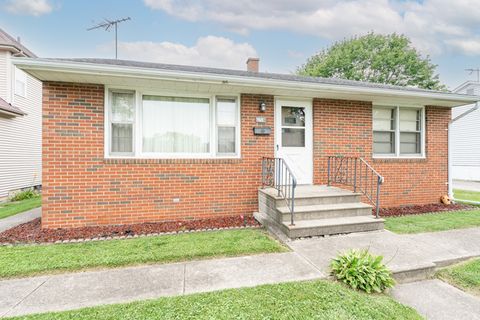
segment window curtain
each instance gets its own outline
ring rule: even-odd
[[[210,106],[209,99],[199,98],[169,97],[147,95],[143,97],[143,138],[143,152],[150,153],[208,153],[210,149]]]

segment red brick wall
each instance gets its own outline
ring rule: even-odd
[[[104,89],[102,85],[75,84],[47,82],[43,84],[43,211],[42,226],[47,228],[68,227],[109,224],[121,224],[247,214],[252,214],[257,208],[257,188],[261,182],[261,156],[274,156],[274,136],[254,136],[255,116],[265,116],[268,126],[274,127],[274,98],[270,96],[244,94],[241,98],[241,159],[128,160],[104,159]],[[394,206],[408,204],[438,202],[439,196],[447,192],[447,124],[450,117],[450,110],[427,106],[427,160],[371,160],[372,136],[371,103],[364,102],[316,99],[314,103],[314,183],[326,183],[326,156],[335,154],[363,156],[386,178],[382,195],[382,206]],[[260,113],[258,106],[260,101],[267,103],[267,113]]]
[[[451,114],[450,109],[431,106],[426,106],[426,159],[372,159],[372,104],[368,102],[324,99],[315,99],[313,104],[314,150],[314,184],[325,184],[327,179],[327,165],[325,157],[329,155],[360,156],[367,160],[385,179],[381,192],[381,207],[388,207],[412,204],[419,204],[438,203],[441,195],[447,194],[448,168],[448,161],[447,154],[448,150],[447,129]]]
[[[273,156],[273,136],[254,136],[255,116],[266,116],[267,124],[273,128],[273,96],[242,95],[241,100],[241,154],[241,159],[180,160],[104,160],[104,89],[102,85],[83,85],[45,82],[43,88],[43,211],[42,226],[47,228],[68,227],[107,224],[120,224],[211,217],[226,215],[252,214],[257,209],[257,188],[261,181],[261,156]],[[267,112],[260,114],[258,105],[262,99],[267,105]],[[174,203],[173,198],[179,198],[180,202]]]

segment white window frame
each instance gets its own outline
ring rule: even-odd
[[[240,129],[241,125],[240,110],[240,101],[238,96],[234,95],[216,95],[214,102],[215,106],[214,111],[214,116],[215,120],[214,124],[215,138],[214,144],[215,152],[216,156],[222,158],[236,157],[240,152]],[[222,153],[218,152],[218,128],[223,124],[219,124],[216,118],[218,113],[217,107],[217,103],[219,99],[235,99],[236,103],[235,118],[235,153]]]
[[[14,90],[13,90],[15,95],[18,96],[25,98],[27,97],[27,74],[22,70],[16,67],[14,67],[14,82],[13,80],[14,86]],[[24,92],[20,93],[19,91],[18,93],[18,88],[17,81],[23,83],[24,87]]]
[[[109,156],[124,157],[134,156],[137,149],[135,141],[136,141],[136,131],[138,115],[137,112],[137,106],[138,96],[134,90],[129,90],[113,88],[105,92],[105,106],[109,106],[105,108],[106,127],[105,132],[105,136],[107,140],[105,140],[105,154]],[[114,122],[120,124],[132,124],[132,152],[112,152],[111,148],[112,136],[112,109],[110,103],[112,99],[112,93],[126,93],[133,94],[134,102],[134,106],[133,122]]]
[[[108,159],[201,159],[237,159],[241,157],[241,106],[240,95],[236,94],[225,94],[183,93],[167,91],[163,91],[141,88],[129,88],[118,86],[105,86],[104,123],[106,129],[104,131],[104,157]],[[143,95],[179,97],[204,98],[208,98],[210,102],[209,114],[210,119],[209,153],[161,153],[143,152],[142,126],[143,106]],[[134,152],[131,154],[111,153],[111,127],[110,120],[111,116],[110,99],[110,93],[113,92],[135,92],[135,104],[133,136],[133,148]],[[216,104],[217,98],[235,98],[236,102],[236,122],[235,126],[236,152],[227,154],[217,153],[218,144],[217,137]]]
[[[426,119],[425,112],[425,106],[399,105],[391,105],[383,104],[381,105],[373,105],[372,112],[372,155],[374,159],[426,159],[425,146]],[[391,108],[395,109],[395,128],[394,132],[395,136],[395,154],[374,154],[373,134],[374,130],[373,129],[374,118],[373,117],[373,110],[376,108]],[[406,109],[409,108],[420,110],[421,124],[420,138],[421,148],[420,146],[421,151],[420,154],[400,154],[400,109],[402,108]]]

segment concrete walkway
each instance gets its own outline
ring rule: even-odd
[[[2,232],[16,226],[30,221],[36,218],[37,218],[41,217],[41,207],[20,213],[3,219],[0,219],[0,232]]]
[[[453,188],[458,189],[464,190],[475,191],[480,192],[480,181],[472,181],[458,180],[454,180],[453,183]]]
[[[430,274],[437,265],[444,265],[456,260],[474,256],[480,256],[480,228],[467,229],[414,235],[397,235],[387,231],[292,241],[288,243],[293,252],[180,263],[164,265],[155,265],[117,269],[66,274],[0,281],[0,316],[8,316],[50,311],[68,310],[88,306],[132,301],[165,296],[178,295],[232,288],[254,286],[262,284],[325,278],[328,274],[328,262],[339,252],[353,248],[369,248],[374,253],[384,255],[386,261],[399,278],[416,279],[424,279],[425,275]]]
[[[392,291],[392,296],[403,304],[408,305],[414,308],[427,319],[443,320],[460,319],[471,320],[480,319],[480,298],[474,296],[464,292],[440,280],[435,279],[397,285]]]
[[[367,248],[374,254],[384,256],[384,261],[396,275],[397,281],[406,278],[409,282],[418,279],[423,279],[434,271],[435,267],[447,265],[457,260],[463,260],[471,257],[480,256],[480,228],[469,228],[440,232],[405,235],[401,235],[386,231],[354,234],[324,238],[298,240],[288,243],[291,248],[320,269],[324,273],[328,272],[329,261],[339,253],[353,248],[360,249]]]
[[[162,265],[143,266],[109,270],[76,273],[0,281],[0,316],[10,316],[51,311],[67,310],[103,304],[126,302],[164,296],[170,296],[203,292],[232,288],[254,286],[263,284],[314,279],[325,277],[321,272],[293,252],[278,254],[270,254]]]

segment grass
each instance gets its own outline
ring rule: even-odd
[[[12,202],[0,203],[0,219],[1,219],[20,213],[31,209],[36,208],[41,206],[41,197],[37,197],[33,198],[20,201]]]
[[[463,290],[479,296],[480,296],[480,259],[475,259],[466,262],[442,269],[437,272],[437,276],[441,279]]]
[[[387,217],[385,223],[386,229],[396,233],[406,234],[426,232],[432,232],[480,226],[480,210],[472,210],[470,211],[462,211],[446,212],[431,214],[413,215],[397,217]]]
[[[21,318],[30,320],[52,319],[56,320],[73,319],[77,320],[88,319],[104,320],[111,319],[236,319],[406,319],[422,319],[418,313],[409,307],[400,304],[388,296],[380,294],[370,295],[354,291],[336,283],[321,280],[308,282],[298,282],[259,286],[252,288],[236,289],[174,297],[170,297],[123,304],[110,305],[57,313],[49,313],[27,316]]]
[[[454,195],[455,199],[472,201],[480,202],[480,192],[470,191],[466,190],[454,189]]]
[[[119,240],[110,240],[80,243],[22,246],[8,246],[0,247],[0,278],[22,277],[36,274],[53,273],[99,268],[108,268],[153,263],[166,263],[216,257],[222,257],[287,251],[287,249],[279,243],[268,236],[264,231],[255,229],[243,229],[241,230],[232,230],[203,232]]]

